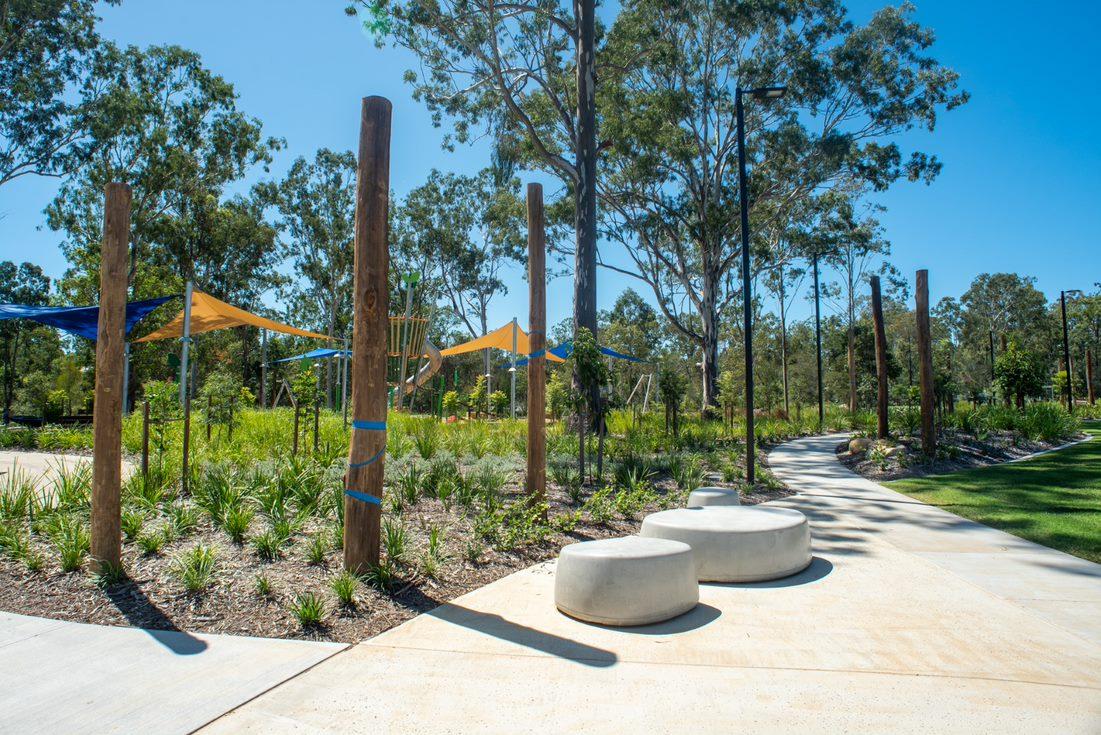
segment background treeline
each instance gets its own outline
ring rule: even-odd
[[[474,175],[432,170],[422,184],[391,201],[392,313],[404,302],[401,274],[420,273],[413,313],[431,319],[431,339],[442,347],[491,331],[492,304],[510,288],[522,288],[526,231],[521,179],[540,171],[562,180],[548,202],[549,236],[557,271],[575,280],[575,317],[555,328],[551,342],[569,339],[587,320],[584,275],[598,264],[636,279],[608,312],[591,315],[602,344],[646,360],[646,365],[615,363],[611,401],[622,403],[643,374],[676,375],[685,406],[706,409],[740,400],[742,323],[733,109],[735,81],[787,84],[784,100],[747,103],[747,153],[751,167],[752,278],[759,402],[766,411],[800,412],[815,403],[814,325],[807,318],[812,258],[821,265],[826,400],[858,409],[874,399],[874,350],[868,308],[868,275],[884,276],[893,401],[906,403],[916,382],[914,316],[908,309],[907,281],[890,264],[890,246],[868,197],[899,180],[931,182],[941,167],[935,156],[901,149],[893,138],[915,125],[933,129],[937,114],[966,102],[955,73],[929,56],[934,34],[912,20],[912,9],[886,7],[861,26],[849,22],[842,5],[828,0],[755,4],[628,2],[595,40],[600,83],[595,100],[600,162],[596,187],[579,187],[578,156],[596,155],[578,133],[574,7],[550,3],[528,21],[507,29],[475,8],[457,22],[457,5],[370,7],[367,20],[382,42],[406,46],[425,63],[411,83],[454,145],[483,132],[494,141],[492,158]],[[25,304],[88,304],[97,302],[103,184],[123,180],[135,189],[129,282],[132,300],[182,292],[186,280],[220,299],[340,339],[350,334],[354,153],[324,148],[293,161],[281,178],[267,172],[286,144],[240,107],[233,87],[192,52],[175,46],[120,47],[99,37],[91,0],[12,0],[0,20],[0,186],[27,175],[58,176],[61,187],[44,214],[70,265],[60,278],[51,281],[33,263],[0,262],[0,301]],[[939,401],[1044,398],[1065,383],[1058,312],[1023,274],[982,274],[960,298],[943,299],[933,316]],[[5,414],[61,415],[86,411],[94,371],[92,346],[27,322],[0,322],[0,376]],[[228,375],[259,397],[262,355],[258,330],[244,327],[201,336],[193,352],[199,377]],[[492,372],[492,390],[507,389],[506,357],[476,354],[449,361],[437,381],[417,395],[417,408],[426,411],[445,389],[469,395],[479,375]],[[1073,382],[1085,394],[1086,349],[1100,344],[1101,288],[1068,298]],[[168,358],[175,342],[133,346],[129,399],[137,400],[146,382],[176,378]],[[268,341],[268,362],[317,346],[282,337]],[[523,70],[530,84],[496,87],[495,64]],[[334,363],[317,376],[326,405],[340,393]],[[269,370],[268,400],[284,376],[294,384],[298,364]],[[486,65],[478,53],[491,34],[502,40],[501,57]],[[596,224],[580,216],[588,196],[600,199]],[[138,333],[162,325],[179,302],[149,318]],[[584,246],[596,225],[601,234],[599,253]]]

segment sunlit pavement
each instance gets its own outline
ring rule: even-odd
[[[1101,567],[952,516],[857,477],[838,464],[832,452],[842,436],[807,438],[783,445],[769,455],[773,471],[801,493],[780,503],[806,512],[813,526],[815,562],[803,574],[771,583],[703,586],[697,610],[667,623],[635,629],[613,629],[581,623],[558,614],[553,605],[553,564],[543,564],[514,574],[337,655],[209,725],[203,733],[251,733],[680,732],[959,732],[1096,733],[1101,731]]]

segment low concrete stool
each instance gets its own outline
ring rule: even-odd
[[[769,580],[789,576],[805,569],[811,562],[809,525],[804,515],[796,510],[763,506],[723,507],[667,509],[650,515],[643,520],[640,534],[645,537],[672,539],[686,543],[692,547],[700,582],[748,582]]]
[[[560,551],[555,578],[555,605],[561,612],[584,621],[615,626],[633,626],[662,622],[691,610],[698,602],[699,592],[692,550],[687,544],[671,540],[631,536],[575,543],[566,546]]]
[[[700,487],[689,494],[686,507],[690,508],[710,506],[740,506],[740,492],[736,489],[713,487]]]

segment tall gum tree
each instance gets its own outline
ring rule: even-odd
[[[577,0],[573,4],[555,0],[397,0],[386,5],[375,0],[358,0],[347,7],[348,14],[361,13],[380,44],[387,39],[415,53],[420,63],[419,70],[406,73],[416,98],[427,105],[437,126],[447,120],[453,127],[444,140],[446,146],[467,142],[484,130],[494,137],[497,151],[525,165],[548,171],[560,179],[574,198],[574,331],[583,326],[596,335],[597,191],[597,111],[596,107],[598,27],[595,0]]]
[[[934,34],[911,19],[912,5],[883,8],[861,27],[847,21],[844,6],[833,0],[804,0],[743,3],[732,0],[632,0],[626,3],[608,34],[601,65],[610,72],[599,88],[603,136],[611,141],[611,152],[603,165],[602,199],[610,236],[625,247],[629,268],[602,258],[601,264],[640,279],[651,286],[660,309],[676,328],[698,345],[703,355],[704,406],[715,405],[722,315],[742,294],[734,272],[740,256],[738,196],[748,198],[754,232],[766,230],[770,220],[801,200],[837,186],[883,189],[900,178],[929,181],[939,170],[937,159],[916,151],[906,157],[892,137],[917,125],[932,130],[939,110],[963,104],[967,95],[957,90],[958,75],[927,55]],[[738,193],[735,89],[786,84],[788,92],[784,99],[746,104],[747,158],[751,166],[750,191]],[[756,236],[752,248],[768,249]]]

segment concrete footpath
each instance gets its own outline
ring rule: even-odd
[[[183,734],[191,731],[345,648],[343,644],[196,634],[81,624],[0,612],[0,733],[53,735],[61,733]]]
[[[203,733],[544,733],[548,732],[761,733],[1101,733],[1101,567],[964,520],[890,491],[848,472],[832,454],[841,436],[804,438],[776,449],[769,457],[774,473],[802,493],[777,504],[800,509],[811,519],[815,560],[806,572],[766,584],[702,585],[700,606],[668,624],[617,630],[581,623],[558,614],[553,605],[553,562],[518,572],[337,655],[210,724]]]
[[[84,466],[90,477],[92,462],[92,457],[88,455],[51,453],[47,452],[0,450],[0,481],[8,481],[8,475],[21,475],[34,483],[35,487],[41,490],[50,490],[62,472],[72,473]],[[135,467],[130,463],[123,460],[122,469],[124,480],[132,473]]]

